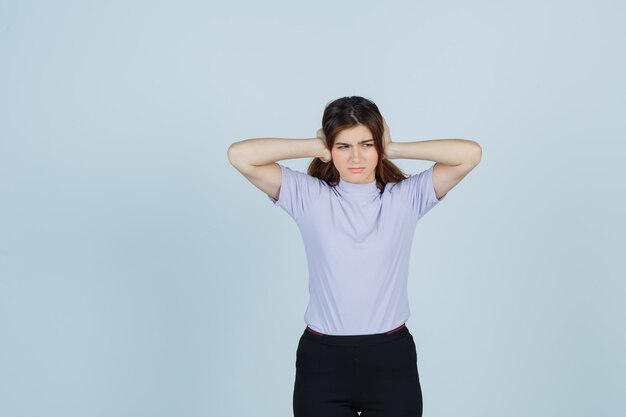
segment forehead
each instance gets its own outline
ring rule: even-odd
[[[347,129],[342,130],[336,137],[336,141],[340,141],[346,143],[356,143],[360,141],[374,138],[371,132],[366,126],[362,125],[358,125]]]

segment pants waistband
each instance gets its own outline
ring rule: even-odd
[[[307,326],[302,336],[308,339],[320,343],[333,345],[354,346],[372,345],[401,338],[411,334],[405,324],[403,324],[398,327],[387,332],[381,333],[362,335],[330,335],[318,332]]]

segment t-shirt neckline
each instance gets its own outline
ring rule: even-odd
[[[377,186],[377,183],[375,179],[371,182],[367,183],[353,183],[345,181],[341,177],[337,186],[343,191],[352,194],[379,194],[380,192]]]

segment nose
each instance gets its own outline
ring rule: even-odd
[[[360,155],[361,151],[358,146],[354,146],[353,148],[352,157],[353,161],[359,161],[360,159]]]

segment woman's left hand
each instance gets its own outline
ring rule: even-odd
[[[392,141],[391,138],[389,126],[387,124],[383,116],[384,133],[383,134],[383,147],[385,155],[382,157],[386,158],[386,154],[387,146]]]

